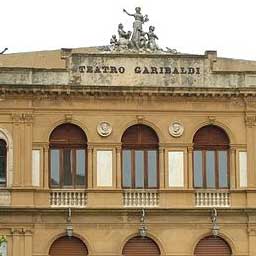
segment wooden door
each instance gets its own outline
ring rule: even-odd
[[[231,256],[232,254],[230,246],[228,245],[226,241],[219,237],[209,236],[204,238],[197,244],[194,254],[196,256]]]
[[[152,239],[148,238],[142,238],[138,236],[131,239],[127,242],[123,249],[123,253],[121,253],[125,256],[158,256],[160,255],[160,251],[157,245]]]
[[[58,239],[53,243],[50,249],[49,255],[52,256],[84,256],[88,255],[88,252],[86,247],[84,243],[79,239],[74,237],[70,238],[65,236]]]

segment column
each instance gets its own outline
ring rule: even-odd
[[[23,138],[24,138],[22,142],[24,146],[23,156],[24,162],[24,185],[28,187],[30,186],[31,188],[32,184],[32,170],[31,172],[32,164],[32,131],[32,125],[33,119],[32,114],[24,114],[24,134]]]
[[[254,116],[247,116],[246,119],[246,136],[248,159],[248,188],[252,188],[251,189],[256,187],[256,179],[255,162],[255,158],[256,152],[255,147],[256,147],[255,143],[255,139],[254,132],[255,134],[256,117]]]
[[[89,144],[87,149],[88,151],[88,177],[87,175],[88,179],[88,182],[87,182],[89,190],[91,188],[93,188],[93,175],[94,177],[93,172],[93,146],[90,145]]]
[[[49,145],[47,144],[48,145],[44,145],[43,148],[44,157],[43,160],[44,158],[43,173],[43,187],[46,189],[50,188],[49,187]]]
[[[236,156],[236,151],[235,147],[231,146],[230,149],[230,189],[234,189],[237,188],[236,177],[237,177],[236,172],[237,174],[236,169],[236,159],[235,154]]]
[[[11,256],[23,256],[23,253],[21,251],[21,243],[20,230],[16,229],[12,229],[12,232],[11,230],[13,240],[12,247],[13,255]]]
[[[248,238],[249,242],[249,256],[255,256],[256,254],[256,227],[253,228],[249,227],[248,230],[249,240]]]
[[[12,115],[13,127],[13,169],[13,186],[21,186],[21,174],[20,161],[21,163],[20,148],[20,115],[18,114],[14,114]]]
[[[117,189],[121,189],[122,187],[122,175],[121,158],[121,146],[117,146],[116,149],[116,185]]]
[[[168,178],[164,176],[166,176],[165,165],[165,159],[164,155],[165,151],[163,146],[162,148],[160,145],[159,150],[159,188],[162,189],[166,187],[168,185],[164,183],[168,180]]]
[[[24,255],[27,256],[32,256],[32,234],[31,230],[24,230]]]
[[[188,189],[193,189],[193,148],[194,147],[190,146],[188,148],[188,158],[187,171],[188,183],[186,184]]]

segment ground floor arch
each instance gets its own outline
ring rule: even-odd
[[[220,237],[216,236],[208,236],[200,240],[196,246],[194,253],[194,256],[230,256],[232,255],[232,251],[230,247],[226,241]]]
[[[158,246],[151,238],[145,237],[145,238],[138,236],[131,238],[125,245],[122,252],[122,255],[127,256],[159,256],[161,255],[160,250]]]
[[[88,255],[88,251],[86,245],[80,239],[75,237],[71,237],[63,236],[54,241],[50,248],[49,255],[50,256],[86,256]]]

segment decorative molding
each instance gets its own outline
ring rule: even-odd
[[[11,116],[13,122],[16,123],[32,123],[33,121],[33,114],[31,113],[13,113]]]
[[[65,114],[65,121],[67,122],[71,122],[73,117],[72,114]]]
[[[184,131],[184,126],[181,122],[177,121],[174,121],[169,125],[168,130],[170,135],[176,138],[179,137],[181,137]]]
[[[216,120],[216,116],[208,116],[208,120],[210,124],[214,124]]]
[[[143,122],[145,118],[145,117],[141,115],[137,115],[136,117],[137,121],[140,125],[141,122],[142,124]]]
[[[104,121],[100,122],[97,126],[97,131],[100,136],[105,137],[109,136],[112,132],[112,127],[110,123],[106,121]]]
[[[248,126],[249,128],[253,128],[251,127],[256,126],[256,116],[254,115],[246,115],[245,118],[245,122],[246,126]]]
[[[256,227],[248,227],[247,231],[249,236],[256,236]]]

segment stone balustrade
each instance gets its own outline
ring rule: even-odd
[[[157,191],[151,190],[125,190],[123,193],[123,205],[126,207],[136,207],[140,208],[149,207],[158,207],[159,205],[159,194]]]
[[[75,190],[52,190],[50,193],[50,206],[53,207],[75,207],[79,208],[86,207],[87,203],[87,195],[85,191],[83,190],[77,190],[73,189]]]
[[[227,191],[221,191],[215,190],[217,191],[204,190],[206,191],[196,191],[195,196],[195,206],[198,207],[230,207],[231,205],[230,193]]]

